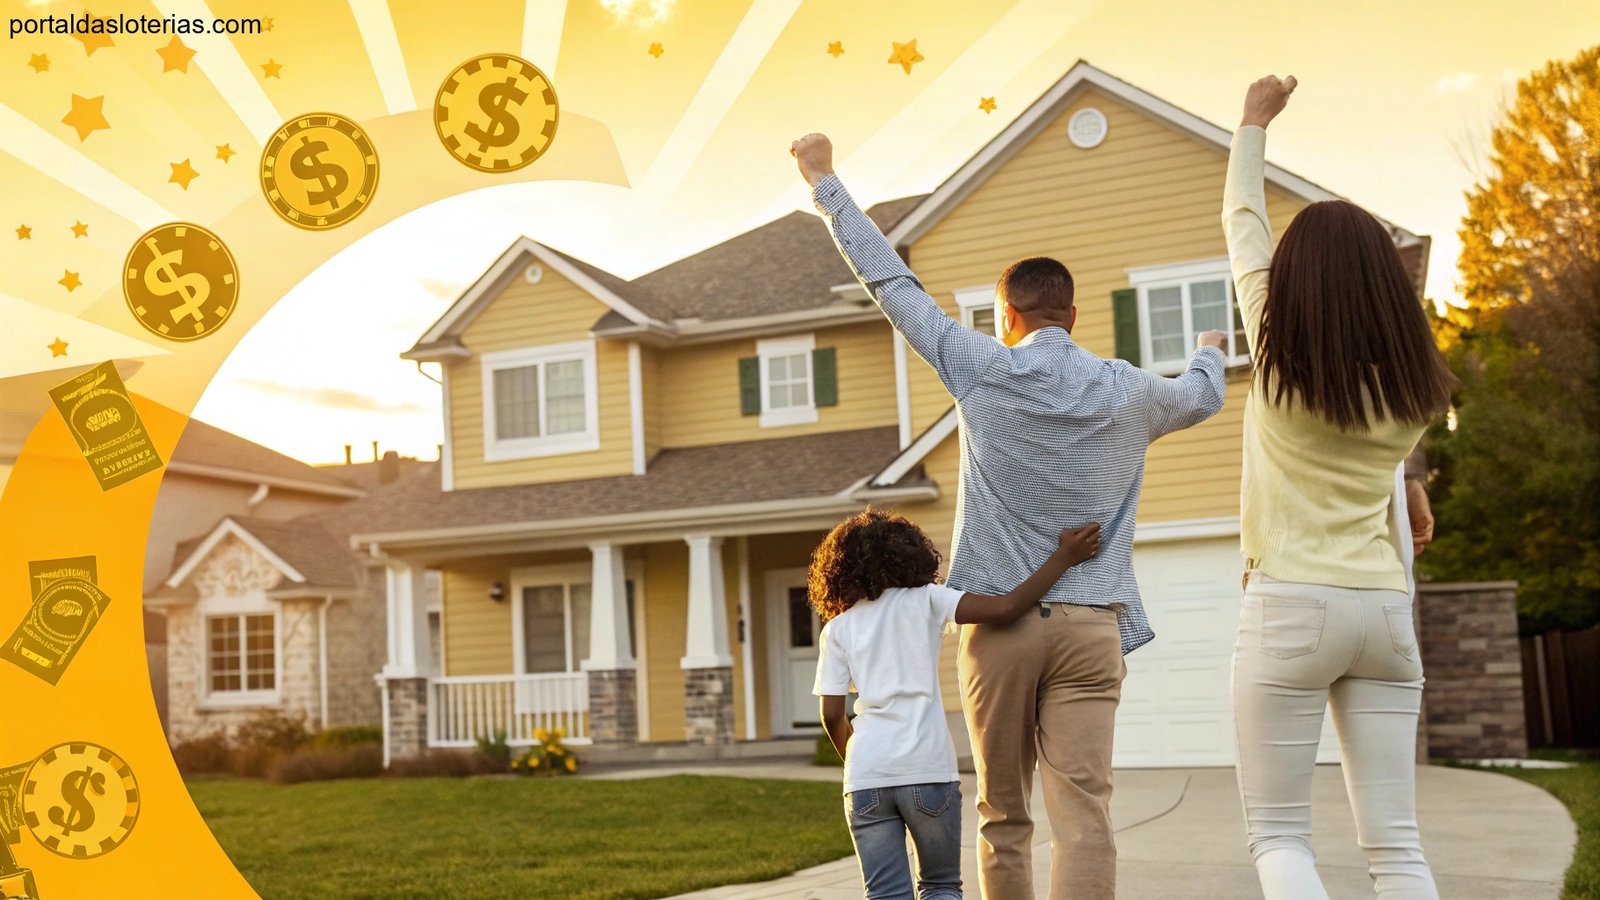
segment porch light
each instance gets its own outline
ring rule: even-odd
[[[491,583],[489,591],[489,598],[495,602],[502,602],[505,598],[505,591],[502,583],[498,582]]]

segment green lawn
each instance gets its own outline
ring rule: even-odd
[[[195,778],[188,783],[195,802],[235,864],[264,898],[455,898],[653,898],[725,884],[765,880],[852,854],[838,784],[689,776],[626,781],[527,778],[381,779],[318,782],[287,786],[234,778]]]
[[[1577,827],[1578,841],[1573,861],[1566,874],[1564,900],[1600,900],[1600,762],[1586,762],[1569,769],[1541,769],[1505,768],[1495,770],[1542,787],[1566,805]]]

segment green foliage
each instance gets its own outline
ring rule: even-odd
[[[1437,580],[1517,580],[1524,630],[1579,629],[1600,622],[1600,46],[1567,61],[1553,62],[1519,82],[1516,98],[1492,136],[1491,175],[1468,192],[1459,266],[1467,310],[1452,310],[1438,330],[1450,363],[1462,382],[1455,403],[1455,428],[1435,427],[1428,440],[1437,539],[1417,561],[1422,575]]]
[[[217,732],[171,745],[171,751],[180,772],[184,775],[212,774],[232,772],[232,747],[225,734]]]
[[[578,758],[562,743],[566,733],[561,727],[550,731],[539,727],[534,734],[536,743],[526,751],[510,761],[511,771],[526,775],[551,775],[576,774],[579,767]]]
[[[372,744],[381,746],[383,741],[383,733],[381,725],[358,725],[325,729],[317,733],[312,746],[323,749],[332,749]]]
[[[827,735],[823,734],[817,738],[813,762],[815,766],[839,768],[843,768],[843,760]]]
[[[357,898],[422,898],[446,895],[457,900],[564,897],[579,900],[664,897],[723,885],[766,881],[852,854],[851,841],[840,809],[838,783],[682,776],[619,781],[570,778],[375,779],[320,782],[286,786],[230,778],[196,780],[187,786],[210,829],[257,892],[275,900],[353,900]]]
[[[1563,900],[1589,900],[1600,897],[1600,763],[1588,762],[1569,769],[1535,769],[1511,768],[1495,770],[1542,787],[1566,805],[1577,827],[1578,839],[1573,860],[1566,874]]]
[[[480,735],[476,741],[478,755],[498,769],[503,771],[509,764],[513,753],[507,741],[507,732],[503,729],[497,729],[491,736]]]
[[[375,777],[383,773],[381,747],[368,742],[339,747],[305,747],[277,758],[266,771],[267,779],[276,784],[292,784],[313,781]]]

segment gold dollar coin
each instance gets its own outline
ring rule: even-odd
[[[443,82],[435,98],[434,115],[436,131],[446,150],[461,163],[484,172],[510,172],[532,163],[547,151],[555,135],[560,113],[554,89],[544,73],[527,60],[508,54],[487,54],[471,58],[454,69]]]
[[[333,113],[311,113],[286,122],[269,139],[263,151],[259,177],[269,204],[280,217],[299,227],[314,230],[332,229],[353,219],[369,205],[375,193],[379,175],[378,157],[369,137],[351,120]]]
[[[144,327],[163,338],[179,341],[192,341],[216,331],[234,311],[239,291],[237,265],[230,251],[215,234],[196,224],[177,222],[158,226],[140,237],[129,251],[124,268],[123,290],[129,308]]]
[[[86,860],[112,851],[126,840],[138,817],[141,804],[138,786],[129,766],[113,752],[94,743],[76,742],[55,746],[35,759],[22,784],[23,820],[36,840],[57,855]]]

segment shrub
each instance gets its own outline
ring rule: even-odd
[[[510,765],[513,772],[526,775],[550,775],[575,774],[579,767],[578,758],[562,742],[566,732],[558,727],[552,733],[541,728],[535,730],[534,735],[536,743],[522,754],[511,760]]]
[[[818,766],[839,768],[843,766],[843,761],[833,744],[828,736],[825,734],[818,737],[813,761],[813,765]]]
[[[313,746],[322,749],[332,749],[371,745],[377,745],[381,748],[383,740],[382,725],[358,725],[325,729],[317,733],[313,741]]]
[[[486,763],[498,771],[504,771],[510,764],[512,752],[507,740],[507,731],[498,728],[491,737],[485,736],[479,736],[476,741],[477,745],[477,754],[483,758]]]
[[[337,779],[374,777],[382,774],[382,748],[369,742],[335,748],[305,747],[278,757],[268,768],[267,777],[272,783],[285,784]]]
[[[505,769],[495,766],[483,756],[474,752],[462,752],[446,750],[431,750],[420,756],[392,760],[387,775],[395,777],[465,777],[474,775],[503,773]]]
[[[171,752],[181,773],[186,776],[200,774],[232,772],[232,748],[225,734],[218,731],[203,736],[171,745]]]

